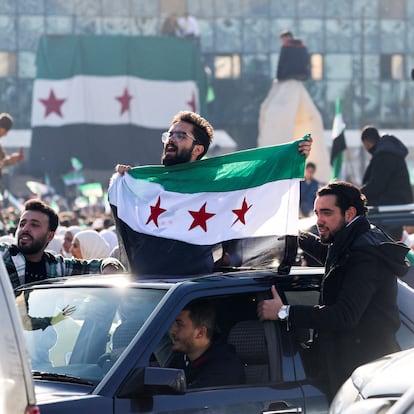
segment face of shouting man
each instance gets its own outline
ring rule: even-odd
[[[49,229],[49,219],[47,215],[37,211],[28,210],[23,212],[20,219],[17,231],[17,242],[19,250],[26,256],[33,261],[40,260],[43,251],[54,236],[54,232]]]
[[[193,126],[189,123],[181,121],[172,125],[167,133],[163,133],[163,139],[164,147],[161,160],[163,165],[168,166],[183,163],[196,161],[199,156],[204,150],[203,145],[199,144],[193,133]]]

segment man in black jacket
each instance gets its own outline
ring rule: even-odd
[[[333,398],[338,389],[356,367],[382,356],[400,350],[395,336],[400,324],[397,302],[397,276],[402,276],[409,270],[405,258],[408,248],[401,243],[397,243],[381,230],[371,226],[366,217],[366,198],[355,185],[344,182],[333,182],[318,190],[315,207],[319,237],[309,233],[301,233],[299,243],[301,248],[325,266],[325,273],[321,287],[319,305],[313,307],[298,305],[284,305],[275,288],[272,288],[273,299],[263,301],[258,306],[258,315],[260,319],[285,320],[294,328],[313,328],[315,333],[314,345],[317,350],[318,371],[325,386],[329,398]]]
[[[381,138],[378,131],[375,127],[369,125],[363,128],[361,138],[364,148],[373,156],[363,177],[363,183],[361,190],[366,197],[369,205],[375,206],[382,205],[405,204],[413,202],[412,188],[410,182],[409,174],[405,159],[408,154],[408,150],[404,144],[397,138],[391,135],[383,135]]]
[[[308,79],[310,75],[310,60],[307,48],[300,38],[295,38],[289,30],[285,30],[279,35],[282,42],[282,46],[280,52],[277,71],[277,78],[279,81],[293,79],[304,81]]]
[[[175,368],[180,368],[185,371],[188,388],[194,388],[243,384],[245,380],[244,367],[232,346],[223,342],[213,341],[215,330],[215,312],[214,305],[206,299],[190,302],[180,313],[170,329],[170,335],[172,342],[172,350],[178,353],[168,367]]]

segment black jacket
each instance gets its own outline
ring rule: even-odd
[[[300,39],[294,38],[288,42],[284,43],[281,49],[278,63],[277,74],[276,76],[278,80],[289,80],[287,79],[305,80],[309,78],[310,74],[310,62],[308,50],[304,44]]]
[[[333,243],[328,247],[321,244],[318,237],[309,233],[302,233],[299,242],[302,249],[325,262],[325,274],[322,282],[319,306],[311,308],[307,306],[291,306],[289,321],[293,326],[315,329],[315,344],[319,349],[319,372],[326,382],[331,398],[357,366],[382,356],[399,350],[395,335],[400,325],[399,312],[397,305],[397,276],[402,276],[409,270],[405,257],[408,249],[405,245],[395,242],[379,229],[372,228],[365,217],[360,217],[337,234]]]
[[[169,366],[171,368],[179,368],[184,369],[186,375],[187,387],[192,388],[233,385],[241,384],[245,383],[245,376],[243,364],[236,353],[233,346],[222,342],[218,342],[211,345],[205,353],[195,360],[187,364],[183,354],[177,354]]]
[[[404,144],[397,138],[391,135],[384,135],[380,139],[377,145],[371,150],[372,158],[367,168],[363,178],[363,183],[361,190],[367,198],[368,204],[374,206],[381,205],[404,204],[413,203],[413,197],[408,170],[405,159],[409,151]]]

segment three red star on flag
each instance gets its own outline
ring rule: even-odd
[[[63,118],[62,109],[62,104],[68,99],[64,98],[58,98],[55,94],[54,90],[50,88],[49,96],[46,98],[39,98],[39,101],[43,104],[45,108],[45,112],[44,117],[47,118],[50,114],[54,113],[58,116]],[[133,96],[129,94],[128,88],[125,88],[122,95],[114,98],[121,103],[120,115],[130,110],[130,101],[132,100]]]
[[[207,233],[207,221],[216,215],[215,213],[211,213],[206,211],[207,205],[206,201],[198,211],[188,210],[188,213],[193,217],[193,221],[188,230],[191,230],[197,227],[201,227]],[[158,222],[159,216],[168,210],[161,207],[161,200],[160,196],[159,196],[155,205],[150,206],[150,214],[146,222],[146,226],[152,221],[156,227],[159,227]],[[232,211],[236,216],[236,218],[232,224],[233,226],[238,220],[245,225],[246,221],[245,215],[252,206],[252,204],[248,205],[245,197],[244,197],[241,208],[232,210]]]

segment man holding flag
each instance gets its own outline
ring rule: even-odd
[[[182,111],[173,118],[169,130],[162,135],[163,149],[161,160],[164,166],[151,166],[132,168],[127,165],[116,165],[117,174],[112,178],[109,190],[109,201],[113,211],[120,240],[127,254],[131,270],[135,273],[145,275],[164,274],[180,276],[207,273],[213,271],[214,266],[212,246],[225,240],[272,235],[298,234],[293,220],[281,220],[277,213],[280,209],[298,218],[299,192],[299,179],[303,178],[305,157],[309,154],[312,142],[311,138],[294,143],[239,152],[209,159],[200,160],[206,153],[213,138],[213,127],[203,118],[194,112]],[[281,186],[280,195],[272,189],[276,179]],[[292,185],[297,189],[296,193],[288,191]],[[260,202],[265,208],[258,209]]]

